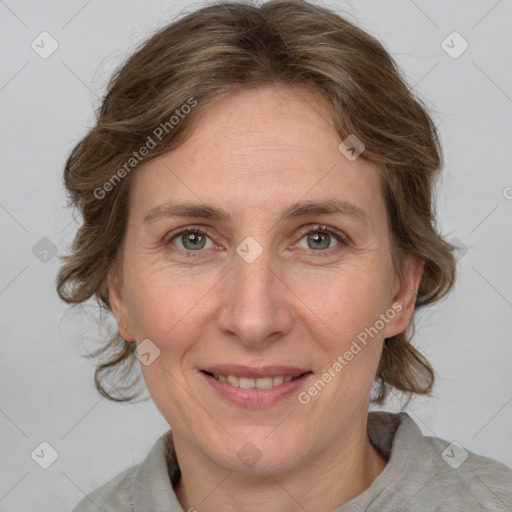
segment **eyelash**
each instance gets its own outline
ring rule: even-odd
[[[320,256],[332,254],[334,251],[339,250],[348,243],[348,239],[343,233],[328,226],[319,224],[308,227],[300,231],[300,240],[311,233],[327,233],[334,236],[340,244],[335,247],[318,251],[310,250]],[[170,237],[163,243],[166,247],[170,245],[172,241],[180,235],[188,233],[195,233],[207,236],[211,239],[211,231],[207,228],[202,227],[188,226],[177,231],[170,233]],[[195,251],[177,248],[178,250],[186,252],[190,257],[195,252],[203,252],[200,250]]]

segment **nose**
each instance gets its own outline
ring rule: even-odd
[[[293,324],[292,305],[289,298],[293,295],[284,280],[279,274],[280,266],[271,256],[267,248],[254,261],[248,262],[236,252],[233,256],[233,267],[226,277],[221,293],[222,301],[218,318],[218,326],[223,334],[232,338],[249,348],[263,350],[290,331]]]

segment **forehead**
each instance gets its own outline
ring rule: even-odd
[[[380,189],[380,180],[375,166],[361,157],[351,162],[337,149],[341,141],[335,129],[329,106],[315,93],[305,88],[286,86],[245,91],[227,96],[206,108],[196,120],[190,136],[181,146],[142,165],[133,175],[131,208],[137,209],[140,216],[158,204],[175,200],[214,203],[235,213],[251,212],[255,215],[279,211],[302,199],[312,200],[334,198],[350,201],[368,212],[369,216],[381,216],[383,204]]]

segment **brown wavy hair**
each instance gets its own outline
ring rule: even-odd
[[[442,238],[435,226],[434,186],[442,165],[442,153],[435,126],[422,101],[413,94],[393,59],[377,40],[337,13],[302,0],[273,0],[261,5],[238,2],[217,2],[186,14],[157,32],[140,46],[113,75],[96,116],[95,124],[71,152],[65,165],[64,182],[70,205],[78,209],[82,217],[81,224],[59,271],[56,284],[59,298],[74,306],[95,298],[101,312],[110,312],[107,282],[109,272],[118,266],[125,232],[131,179],[137,163],[130,160],[163,123],[193,98],[197,106],[164,134],[143,161],[175,149],[190,133],[195,120],[212,102],[238,91],[282,84],[306,86],[328,102],[340,141],[355,133],[365,144],[364,158],[378,165],[387,209],[394,269],[401,278],[404,252],[416,254],[425,264],[415,303],[415,311],[444,297],[453,286],[455,278],[454,247]],[[424,356],[411,344],[414,328],[414,317],[405,331],[385,340],[374,384],[372,402],[382,405],[392,387],[407,394],[410,399],[415,394],[430,394],[434,383],[434,371]],[[118,402],[131,401],[141,393],[128,393],[142,378],[134,375],[135,343],[125,343],[118,334],[109,333],[110,338],[91,357],[105,355],[95,369],[95,386],[102,396]],[[108,390],[104,382],[117,373],[117,382]],[[133,169],[125,167],[130,161]]]

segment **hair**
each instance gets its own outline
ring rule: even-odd
[[[408,252],[423,260],[423,271],[415,299],[415,311],[444,297],[454,285],[456,265],[453,246],[442,238],[435,225],[434,187],[442,165],[442,154],[436,128],[422,101],[413,94],[392,57],[376,39],[335,12],[303,0],[272,0],[260,5],[243,2],[217,2],[187,14],[159,30],[140,46],[112,76],[101,104],[96,113],[95,124],[70,152],[65,165],[64,184],[69,199],[68,204],[80,210],[82,222],[56,278],[57,292],[63,301],[76,306],[93,297],[103,312],[111,311],[107,283],[108,273],[119,266],[126,226],[131,178],[140,160],[147,161],[176,148],[188,137],[201,112],[214,102],[235,92],[271,86],[305,86],[326,101],[332,113],[335,128],[342,141],[352,133],[365,143],[364,158],[378,165],[388,218],[389,234],[394,272],[403,278],[403,256]],[[392,387],[407,394],[431,394],[435,374],[428,360],[410,343],[414,333],[414,315],[404,332],[385,339],[374,382],[376,387],[372,403],[383,404]],[[117,332],[92,357],[107,355],[96,368],[94,377],[96,388],[102,396],[117,402],[131,401],[141,393],[116,396],[105,387],[106,378],[119,371],[119,381],[126,381],[133,371],[135,343],[125,343]],[[142,159],[138,154],[150,141],[156,143]],[[113,386],[116,393],[122,388]]]

